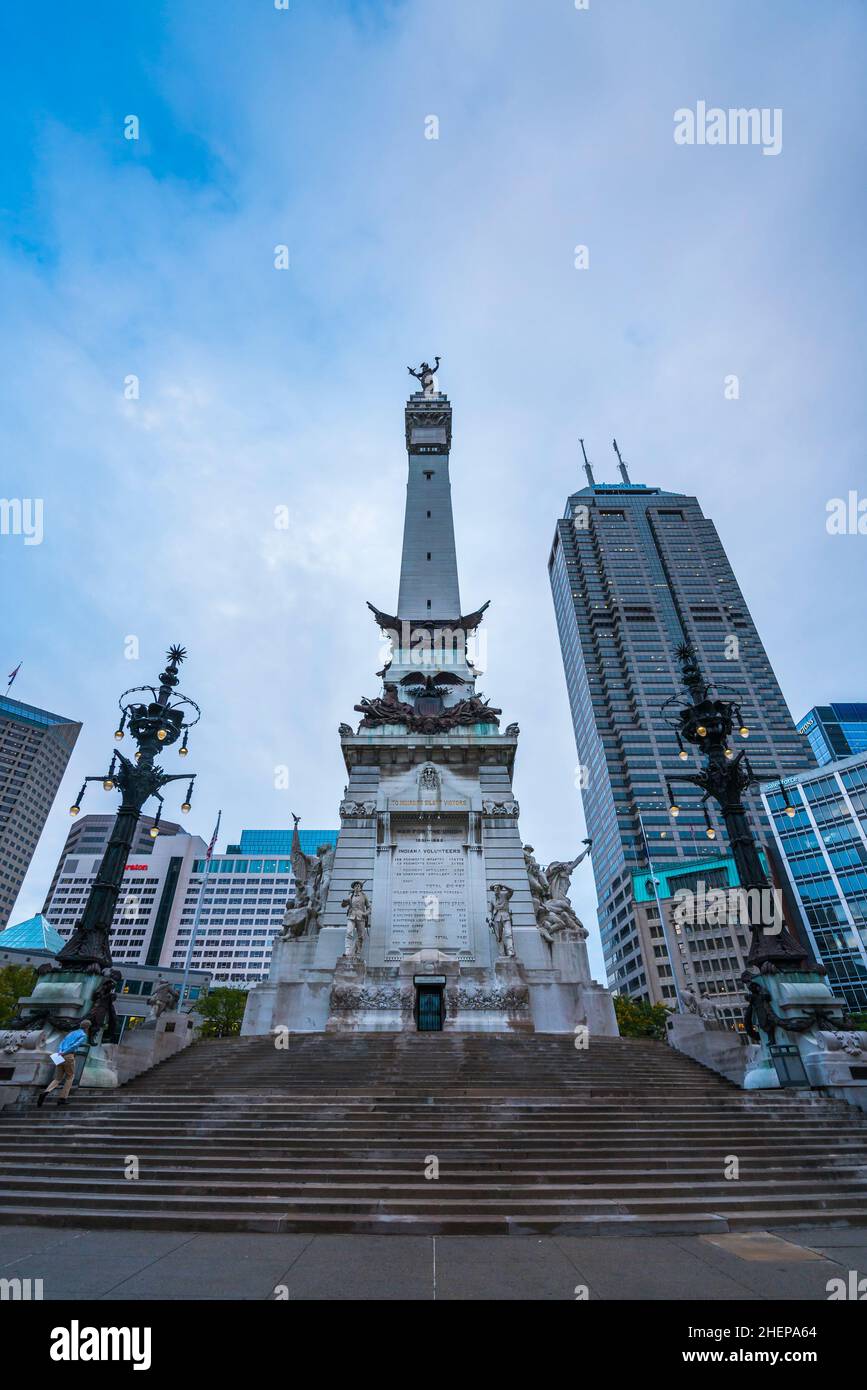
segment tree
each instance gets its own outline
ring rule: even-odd
[[[652,1005],[646,1001],[635,1000],[626,995],[614,994],[613,999],[620,1034],[625,1037],[642,1038],[648,1037],[665,1041],[666,1033],[666,1020],[671,1010],[663,1004]]]
[[[28,966],[7,965],[0,970],[0,1027],[8,1027],[11,1021],[19,1014],[18,999],[31,994],[38,978],[35,969]]]
[[[246,1005],[247,991],[226,987],[217,987],[195,1002],[194,1011],[203,1021],[199,1036],[206,1038],[220,1038],[239,1035]]]

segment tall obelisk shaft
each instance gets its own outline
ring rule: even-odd
[[[405,414],[409,466],[397,617],[410,622],[437,620],[455,623],[461,614],[449,471],[449,452],[451,440],[451,405],[443,393],[433,390],[414,393],[407,403]]]

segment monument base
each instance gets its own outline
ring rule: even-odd
[[[269,980],[250,990],[241,1034],[262,1035],[278,1032],[399,1032],[431,1028],[447,1032],[572,1033],[585,1026],[591,1035],[619,1036],[610,991],[585,975],[586,944],[575,934],[556,939],[552,948],[543,946],[531,964],[518,957],[500,957],[488,966],[458,960],[456,954],[428,948],[405,954],[399,963],[373,966],[362,960],[335,954],[344,934],[325,929],[316,937],[275,941]],[[421,996],[434,996],[432,1013],[420,1019]]]

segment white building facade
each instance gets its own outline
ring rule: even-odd
[[[279,830],[243,831],[240,843],[212,857],[209,874],[205,875],[206,842],[198,836],[181,832],[152,839],[145,831],[126,867],[111,934],[112,955],[118,968],[134,965],[182,969],[186,961],[200,892],[204,883],[201,912],[191,962],[193,969],[209,972],[213,984],[245,987],[267,978],[274,935],[280,930],[287,901],[294,896],[294,880],[290,857],[291,832]],[[62,856],[44,914],[66,940],[82,910],[101,863],[101,853],[86,853],[79,848]],[[304,845],[337,841],[336,830],[301,832]],[[89,842],[86,832],[77,844]]]

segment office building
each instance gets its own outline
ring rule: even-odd
[[[243,987],[267,976],[273,938],[281,928],[286,901],[294,895],[294,880],[290,858],[291,830],[255,830],[242,832],[240,842],[213,856],[206,884],[191,966],[208,972],[214,983]],[[149,835],[150,818],[143,817],[126,867],[111,936],[112,957],[118,967],[184,968],[205,868],[206,841],[172,826],[174,833],[160,834],[155,840]],[[44,911],[64,940],[70,935],[94,882],[113,821],[111,817],[83,817],[71,852],[65,845]],[[337,831],[301,830],[302,850],[313,854],[319,844],[336,842]]]
[[[813,951],[828,969],[831,988],[846,999],[853,1011],[867,1010],[867,753],[863,753],[762,785],[762,799],[773,828],[774,839]]]
[[[749,733],[744,746],[758,776],[788,775],[814,762],[809,746],[797,731],[717,531],[694,497],[632,482],[622,461],[619,484],[598,484],[588,463],[588,485],[570,496],[550,551],[549,572],[579,759],[576,781],[581,789],[597,889],[600,930],[610,986],[623,994],[655,1002],[676,1003],[679,983],[709,994],[726,994],[739,947],[736,931],[724,930],[718,968],[699,970],[692,951],[669,950],[658,902],[642,898],[636,887],[650,877],[728,854],[722,822],[713,803],[709,806],[711,838],[697,791],[678,785],[679,818],[670,817],[666,778],[690,770],[661,706],[682,688],[677,645],[691,642],[707,680],[740,703]],[[769,830],[756,793],[749,798],[760,839]]]
[[[61,782],[82,725],[78,722],[6,697],[0,697],[0,930],[8,923],[26,873]]]
[[[798,731],[807,737],[817,762],[821,765],[867,751],[867,703],[843,703],[814,707],[797,725]]]

